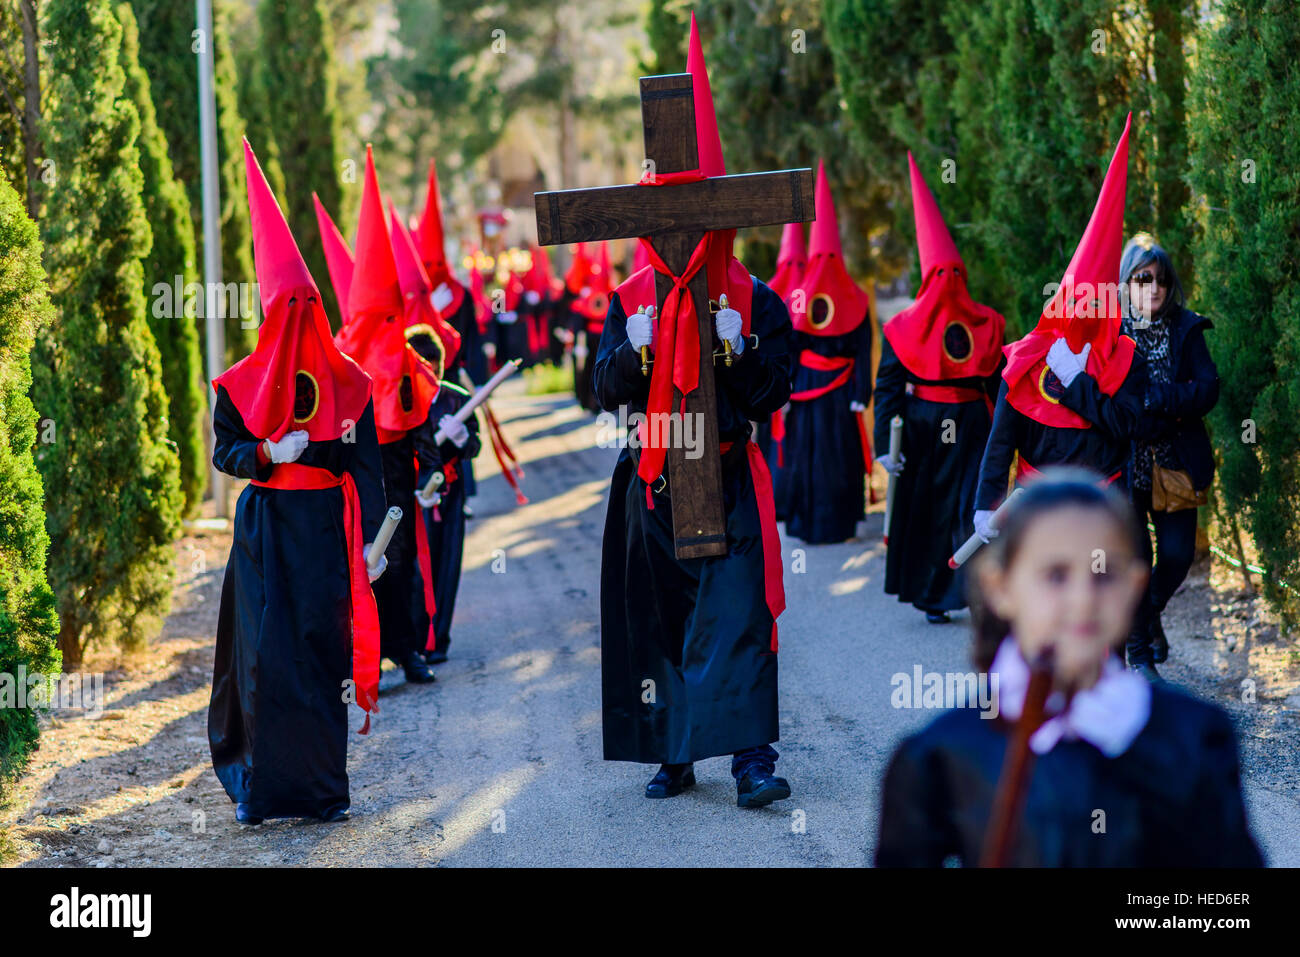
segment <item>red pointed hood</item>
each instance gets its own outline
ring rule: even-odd
[[[592,262],[587,252],[586,243],[578,242],[573,249],[572,259],[565,277],[565,284],[569,292],[575,296],[579,296],[586,285],[592,273]]]
[[[544,300],[550,299],[553,291],[553,277],[549,255],[545,248],[530,242],[530,268],[524,278],[525,290],[537,293]]]
[[[430,159],[425,207],[415,237],[423,264],[434,289],[445,282],[453,293],[453,299],[444,312],[448,315],[454,315],[459,309],[465,294],[464,286],[453,275],[445,253],[445,236],[442,218],[436,160]]]
[[[802,284],[806,271],[807,261],[802,223],[786,223],[784,228],[777,258],[776,271],[767,285],[783,299],[787,299],[790,294]]]
[[[885,323],[881,331],[906,369],[919,379],[940,380],[992,375],[1000,361],[1006,320],[992,308],[973,302],[967,287],[966,268],[950,236],[935,201],[909,151],[909,160],[918,245],[923,279],[914,303]]]
[[[420,331],[427,331],[437,337],[443,348],[443,369],[450,369],[461,346],[461,336],[434,307],[431,299],[432,287],[411,234],[390,203],[390,217],[395,259],[404,302],[404,315],[405,335],[409,339]]]
[[[1134,350],[1133,340],[1120,335],[1119,266],[1123,244],[1123,218],[1126,189],[1130,114],[1111,160],[1091,218],[1065,272],[1061,285],[1043,312],[1034,330],[1017,342],[1006,347],[1007,364],[1002,374],[1008,385],[1008,401],[1022,413],[1048,426],[1090,428],[1090,422],[1060,404],[1063,387],[1045,364],[1046,351],[1062,335],[1076,353],[1088,342],[1092,346],[1086,369],[1106,395],[1113,395],[1127,377]]]
[[[227,391],[249,430],[257,437],[278,440],[291,430],[306,429],[312,442],[338,439],[350,424],[360,420],[371,395],[371,381],[365,372],[334,345],[320,294],[254,154],[245,139],[246,176],[256,271],[264,317],[254,352],[233,365],[213,382]]]
[[[404,334],[405,305],[399,282],[392,241],[375,172],[372,151],[368,145],[366,174],[357,237],[355,266],[349,294],[349,321],[335,339],[339,348],[354,358],[374,379],[375,418],[381,442],[394,440],[423,422],[439,386],[433,369],[409,346]]]
[[[791,296],[791,310],[793,326],[798,331],[821,336],[837,336],[854,331],[868,315],[870,300],[868,294],[852,280],[844,266],[836,214],[824,163],[819,163],[815,202],[817,217],[812,226],[808,262],[802,284]]]
[[[933,196],[916,164],[912,153],[908,150],[908,157],[914,212],[914,218],[922,279],[923,283],[933,269],[948,265],[964,265]]]
[[[707,69],[695,15],[692,11],[688,45],[687,70],[693,81],[693,95],[699,170],[705,177],[726,176],[726,169]],[[709,232],[710,247],[707,267],[711,289],[724,288],[730,281],[732,254],[736,229]]]
[[[313,198],[318,225],[331,283],[340,307],[342,325],[348,322],[348,299],[354,265],[353,253],[346,240],[314,191]]]
[[[608,311],[610,293],[614,290],[615,286],[607,241],[602,241],[596,256],[587,258],[585,281],[582,286],[588,290],[586,295],[579,295],[571,307],[573,311],[587,319],[589,331],[597,331],[603,328],[603,322]]]

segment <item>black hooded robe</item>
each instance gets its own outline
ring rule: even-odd
[[[867,405],[871,397],[871,324],[866,314],[854,330],[839,336],[820,336],[794,331],[791,350],[798,356],[806,350],[828,359],[854,359],[853,372],[846,383],[817,397],[801,401],[792,399],[785,421],[783,481],[781,491],[784,496],[786,532],[810,544],[838,543],[854,537],[857,523],[865,517],[866,469],[859,414],[850,410],[852,400]],[[842,373],[815,369],[795,361],[792,393],[823,389]]]
[[[1151,718],[1126,751],[1111,759],[1082,739],[1061,741],[1046,754],[1034,756],[1010,861],[1016,867],[1148,867],[1179,868],[1263,866],[1263,859],[1246,823],[1233,726],[1223,710],[1161,684],[1152,687]],[[978,864],[1011,731],[1003,719],[982,717],[979,708],[957,708],[942,715],[897,747],[884,779],[876,865],[884,867],[939,867],[951,858],[968,867]],[[1097,831],[1098,810],[1105,811],[1104,832]]]
[[[343,684],[352,677],[351,597],[342,489],[275,489],[249,484],[239,496],[233,524],[234,538],[221,592],[208,732],[214,770],[233,803],[247,803],[254,817],[325,817],[350,805],[346,767],[348,722]],[[327,469],[336,475],[351,473],[360,498],[364,542],[373,541],[386,511],[372,403],[356,425],[355,441],[310,442],[297,463]],[[215,443],[213,462],[222,471],[237,478],[270,480],[276,465],[258,466],[257,447],[261,440],[250,433],[224,387],[218,387],[214,419]]]
[[[966,377],[941,381],[922,379],[910,373],[898,358],[888,339],[884,339],[876,380],[874,438],[876,455],[889,452],[890,420],[897,414],[903,419],[902,452],[905,462],[902,474],[896,479],[888,538],[884,592],[924,610],[949,611],[965,607],[965,566],[953,571],[947,561],[972,534],[975,497],[981,459],[988,440],[991,418],[985,401],[943,402],[913,396],[907,386],[922,384],[973,389],[992,400],[997,394],[1003,362],[989,377]]]
[[[723,482],[728,548],[727,555],[678,561],[674,548],[671,489],[653,494],[654,510],[647,508],[645,483],[637,475],[632,448],[621,450],[612,479],[603,541],[601,591],[602,698],[605,759],[652,763],[683,763],[736,752],[778,741],[777,655],[773,649],[773,619],[766,602],[760,515],[746,450],[751,420],[764,420],[787,402],[790,389],[789,353],[790,319],[783,301],[755,278],[750,332],[760,337],[756,348],[751,342],[730,368],[715,361],[720,442],[736,443],[723,457]],[[611,299],[592,380],[601,406],[612,413],[627,405],[629,415],[645,412],[650,378],[642,374],[639,351],[626,340],[626,315],[617,293]]]
[[[435,607],[432,624],[435,641],[434,650],[446,653],[450,644],[450,630],[460,581],[466,530],[464,508],[466,497],[465,471],[482,448],[476,413],[465,422],[469,436],[463,449],[446,440],[437,447],[437,455],[427,468],[422,459],[419,486],[426,484],[433,471],[442,470],[446,479],[440,490],[442,499],[437,509],[424,509],[423,518],[428,542]],[[429,423],[434,432],[442,416],[454,414],[469,400],[469,393],[448,382],[443,382],[431,407]],[[421,590],[416,615],[417,630],[426,642],[429,622]],[[424,583],[417,570],[416,585],[422,589]]]

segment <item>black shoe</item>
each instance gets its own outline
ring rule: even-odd
[[[448,653],[444,650],[433,650],[424,652],[424,659],[430,665],[436,665],[444,663],[448,660]]]
[[[474,514],[472,507],[467,503],[463,505],[462,509],[464,517],[468,520],[473,518]]]
[[[1161,684],[1165,681],[1158,673],[1152,663],[1145,663],[1130,664],[1130,669],[1138,673],[1152,684]]]
[[[348,808],[337,807],[328,811],[322,816],[322,820],[327,823],[334,823],[346,821],[350,819]]]
[[[1159,664],[1163,663],[1167,660],[1169,648],[1168,642],[1159,615],[1154,615],[1149,626],[1151,636],[1152,656],[1154,663]]]
[[[686,788],[693,787],[696,781],[693,771],[693,762],[682,765],[663,765],[645,788],[645,797],[653,799],[670,798],[679,795]]]
[[[941,611],[926,611],[925,615],[926,621],[930,624],[945,624],[951,622],[951,617],[947,612]]]
[[[787,780],[776,776],[760,767],[748,771],[737,781],[737,806],[742,807],[763,807],[777,800],[788,798],[792,792]]]
[[[263,823],[263,819],[252,814],[247,803],[236,803],[235,815],[237,822],[250,825],[258,825]]]
[[[436,676],[429,669],[423,656],[417,651],[412,651],[403,663],[404,674],[407,682],[418,684],[426,684],[436,681]]]

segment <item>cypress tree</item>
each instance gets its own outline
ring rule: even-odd
[[[1243,517],[1265,568],[1264,594],[1290,625],[1300,622],[1300,537],[1295,504],[1300,498],[1300,362],[1300,177],[1294,161],[1295,144],[1300,141],[1300,74],[1294,69],[1296,4],[1282,0],[1225,0],[1220,17],[1203,29],[1191,92],[1191,183],[1200,205],[1204,228],[1195,245],[1199,280],[1195,292],[1197,309],[1213,317],[1217,328],[1208,339],[1221,379],[1220,399],[1211,419],[1221,461],[1218,479],[1224,514]]]
[[[23,200],[10,184],[6,171],[0,171],[0,674],[17,677],[20,666],[30,673],[58,674],[60,667],[54,597],[46,579],[46,558],[49,540],[45,525],[42,481],[31,452],[37,441],[36,412],[27,393],[31,384],[30,354],[36,332],[54,318],[41,261],[41,246],[35,225],[27,216]],[[35,747],[38,732],[35,711],[6,702],[0,709],[0,790],[22,770],[28,753]]]
[[[166,139],[176,178],[187,187],[193,223],[202,227],[202,186],[198,108],[198,74],[195,8],[194,0],[130,0],[138,22],[140,35],[140,62],[150,79],[154,105]],[[251,291],[255,282],[244,177],[242,141],[245,126],[239,114],[236,69],[230,36],[228,4],[222,0],[213,0],[213,37],[202,39],[213,44],[215,98],[217,111],[223,283],[247,283],[239,301],[256,309],[256,297]],[[251,351],[256,339],[255,315],[228,315],[225,321],[226,359],[229,364]],[[196,230],[197,261],[202,268],[203,234],[201,227]],[[206,343],[205,323],[198,319],[200,342]]]
[[[49,186],[43,229],[57,323],[38,338],[35,351],[33,395],[42,420],[43,442],[36,447],[37,463],[48,489],[46,524],[52,542],[48,567],[60,614],[59,641],[66,667],[77,668],[87,643],[112,639],[129,648],[141,645],[169,607],[175,537],[182,503],[177,455],[167,438],[167,400],[162,384],[159,354],[147,322],[142,263],[151,243],[144,207],[137,108],[125,94],[126,80],[120,61],[122,29],[109,0],[49,0],[45,8],[49,75],[42,135],[48,157],[54,162],[55,182]]]
[[[262,38],[274,44],[274,55],[263,55],[260,81],[268,106],[267,116],[274,126],[287,191],[285,213],[294,235],[317,240],[301,242],[301,248],[313,277],[328,276],[311,193],[315,192],[328,210],[341,209],[340,160],[333,35],[330,19],[320,0],[282,0],[276,3],[263,3],[258,10]],[[334,317],[341,315],[331,284],[320,282],[327,315]]]
[[[120,58],[126,79],[125,95],[135,104],[141,123],[139,146],[144,185],[145,213],[154,235],[150,252],[144,261],[144,289],[149,300],[150,326],[161,357],[163,381],[168,400],[169,435],[178,452],[186,515],[197,513],[207,482],[205,435],[206,413],[205,380],[194,316],[185,312],[185,288],[198,279],[195,257],[195,240],[188,202],[183,188],[175,177],[151,98],[149,81],[138,61],[138,30],[129,3],[118,3],[116,11],[124,30]]]

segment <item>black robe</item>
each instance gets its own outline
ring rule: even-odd
[[[954,403],[931,401],[908,393],[907,385],[917,383],[974,389],[991,399],[997,394],[1004,359],[990,376],[957,378],[943,381],[921,379],[908,371],[885,338],[875,386],[874,452],[878,456],[889,452],[890,420],[896,415],[903,417],[902,452],[906,463],[896,482],[888,538],[884,592],[926,610],[952,610],[965,607],[965,566],[955,571],[948,567],[948,560],[973,532],[974,501],[981,459],[989,436],[991,420],[986,403],[982,400]]]
[[[280,490],[248,484],[239,497],[233,524],[234,538],[221,592],[208,732],[214,770],[232,801],[247,804],[257,817],[323,817],[350,805],[346,768],[348,721],[343,684],[352,676],[351,599],[342,489]],[[361,505],[364,542],[374,540],[386,509],[372,405],[356,425],[355,441],[310,442],[297,463],[353,475]],[[213,462],[222,471],[237,478],[270,480],[275,465],[258,466],[256,447],[261,440],[250,433],[225,389],[219,386],[214,417],[215,442]]]
[[[1014,867],[1256,867],[1263,861],[1248,828],[1242,797],[1235,738],[1231,721],[1221,709],[1163,685],[1152,687],[1151,719],[1124,753],[1109,759],[1087,741],[1061,741],[1046,754],[1033,757],[1023,817],[1019,818],[1010,860]],[[900,744],[885,774],[876,866],[939,867],[950,857],[969,867],[978,863],[1011,729],[1002,719],[982,719],[978,708],[955,708]],[[1093,830],[1104,822],[1104,833]]]
[[[670,488],[653,495],[654,509],[647,509],[646,490],[629,447],[620,452],[612,479],[603,541],[601,587],[602,695],[605,759],[649,763],[683,763],[763,745],[778,740],[777,655],[772,649],[773,619],[766,602],[763,553],[758,504],[744,446],[750,435],[749,420],[765,420],[788,400],[790,319],[783,301],[764,284],[755,279],[750,332],[759,336],[759,346],[748,345],[731,367],[715,362],[719,440],[737,444],[722,460],[728,553],[721,556],[680,561],[675,557]],[[611,299],[593,375],[594,390],[604,410],[645,414],[650,378],[642,375],[639,351],[627,341],[625,311],[616,293]]]
[[[837,336],[822,336],[793,332],[793,393],[819,389],[833,382],[840,372],[815,370],[800,363],[798,358],[805,350],[827,358],[853,358],[855,367],[847,383],[823,395],[804,401],[792,401],[785,419],[783,489],[787,533],[810,544],[842,542],[854,536],[857,523],[865,517],[866,468],[858,415],[849,409],[852,400],[867,405],[871,397],[871,325],[868,314],[852,332]]]
[[[483,337],[480,332],[476,316],[474,303],[470,291],[466,288],[463,295],[461,304],[455,312],[446,318],[448,322],[461,336],[460,349],[449,368],[444,373],[454,381],[458,376],[458,369],[465,368],[474,382],[479,383],[485,382],[488,376],[485,356],[483,352]]]
[[[476,413],[465,422],[469,436],[464,448],[458,448],[450,440],[440,444],[428,467],[421,461],[419,483],[422,488],[435,470],[454,471],[456,475],[441,486],[442,501],[436,509],[425,509],[423,516],[428,541],[435,606],[433,621],[436,651],[446,652],[450,644],[450,632],[462,567],[466,522],[464,511],[466,496],[465,470],[482,449]],[[442,416],[455,414],[470,397],[465,390],[448,382],[443,382],[430,410],[430,430],[435,431]],[[421,589],[414,617],[423,648],[427,639],[429,620],[423,601],[423,579],[417,568],[415,586]]]
[[[1006,400],[1007,388],[1004,380],[999,388],[991,429],[980,467],[974,509],[991,510],[1006,496],[1009,470],[1016,452],[1035,469],[1064,464],[1088,467],[1108,477],[1121,470],[1129,457],[1131,439],[1145,434],[1150,425],[1144,421],[1144,402],[1148,380],[1146,362],[1136,350],[1127,377],[1113,396],[1104,395],[1090,374],[1081,371],[1064,391],[1061,404],[1093,423],[1089,429],[1049,427],[1021,413]]]
[[[372,584],[379,615],[382,656],[400,665],[411,652],[425,650],[426,634],[414,627],[419,610],[423,608],[423,581],[417,557],[415,492],[418,458],[420,471],[431,472],[438,462],[438,454],[433,442],[436,425],[435,400],[425,421],[395,441],[380,445],[387,505],[401,508],[403,517],[385,553],[388,564],[386,572]],[[413,575],[419,586],[418,590],[409,587]]]

